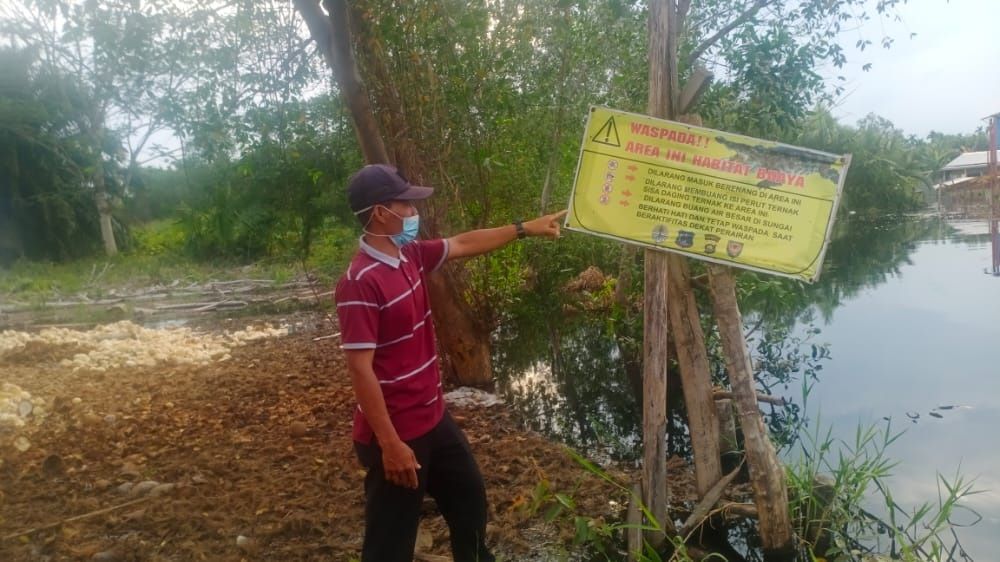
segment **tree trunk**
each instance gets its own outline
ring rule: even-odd
[[[345,101],[351,113],[360,147],[367,163],[391,163],[373,110],[370,95],[362,80],[352,46],[351,14],[345,0],[324,0],[330,17],[324,15],[316,0],[293,0],[332,71]],[[429,275],[427,281],[439,343],[444,377],[461,385],[485,386],[492,381],[488,327],[477,321],[463,295],[466,284],[458,265],[448,264],[441,275]],[[426,172],[412,140],[404,133],[407,129],[401,105],[392,93],[392,84],[384,84],[380,101],[389,110],[382,113],[389,138],[398,139],[393,149],[397,166],[406,171],[408,179],[421,184]],[[431,214],[422,222],[425,233],[433,237],[439,236],[441,232],[435,216]],[[367,56],[372,65],[382,64],[373,56]],[[388,80],[388,72],[379,72]]]
[[[326,0],[329,17],[323,14],[316,0],[293,0],[296,8],[305,21],[313,39],[318,45],[327,63],[331,68],[345,103],[349,109],[354,123],[358,142],[367,163],[389,163],[389,157],[371,107],[368,93],[361,79],[352,49],[348,7],[343,0]]]
[[[427,280],[430,297],[433,304],[433,313],[442,360],[442,373],[446,379],[458,385],[483,387],[492,384],[492,368],[488,333],[473,320],[469,306],[464,300],[456,285],[449,281],[456,273],[445,271],[440,275],[430,275]]]
[[[93,185],[95,202],[99,215],[100,230],[106,255],[112,257],[117,254],[118,250],[113,230],[111,208],[111,203],[107,193],[101,137],[103,136],[103,127],[100,125],[103,121],[102,111],[95,111],[89,129],[91,143],[96,156],[91,177]]]
[[[106,255],[110,257],[115,256],[118,252],[113,230],[111,210],[111,206],[104,188],[103,176],[99,187],[96,177],[102,170],[95,173],[95,202],[98,210],[100,229]]]
[[[792,560],[793,556],[793,538],[788,509],[788,500],[784,472],[768,434],[759,409],[750,357],[743,333],[741,316],[736,298],[735,280],[729,267],[712,264],[709,268],[711,290],[715,314],[719,328],[740,425],[743,431],[747,462],[759,517],[759,528],[766,561]]]

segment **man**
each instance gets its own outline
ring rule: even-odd
[[[485,545],[487,507],[484,483],[465,436],[446,411],[441,386],[434,330],[425,277],[449,260],[484,254],[525,236],[560,237],[559,222],[566,211],[497,228],[470,231],[447,239],[418,241],[419,216],[412,202],[430,197],[432,188],[413,186],[392,166],[377,164],[364,167],[350,179],[347,190],[349,205],[364,227],[359,250],[337,285],[335,297],[344,353],[358,404],[354,417],[353,437],[357,456],[367,470],[365,481],[366,509],[362,562],[412,562],[422,500],[425,492],[433,496],[450,529],[451,546],[455,562],[491,562],[495,560]]]

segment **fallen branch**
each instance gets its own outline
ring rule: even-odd
[[[155,306],[155,310],[190,310],[193,312],[202,312],[216,309],[217,308],[243,308],[250,304],[245,301],[235,301],[223,300],[225,301],[187,303],[168,305],[159,305]]]
[[[759,514],[756,505],[749,503],[743,503],[732,502],[721,505],[719,511],[727,515],[734,515],[746,518],[757,518]]]
[[[65,524],[74,522],[114,511],[150,500],[153,496],[152,495],[109,507],[100,509],[79,515],[71,517],[49,524],[4,536],[0,538],[0,542],[5,542],[19,537],[31,535],[42,531],[60,527]]]
[[[212,281],[206,284],[209,286],[227,285],[238,284],[248,284],[252,283],[267,284],[273,284],[275,280],[265,279],[237,279],[239,280],[219,281]]]
[[[773,396],[760,393],[756,393],[757,402],[761,402],[779,406],[784,406],[789,403],[782,397]],[[734,395],[731,391],[717,390],[713,391],[714,400],[725,399],[734,399]]]
[[[299,300],[306,299],[313,299],[318,300],[323,297],[333,295],[335,291],[329,291],[322,293],[317,294],[315,293],[301,293],[293,295],[286,296],[279,299],[273,301],[273,304],[279,304],[286,301],[295,299]]]
[[[720,500],[723,493],[728,486],[738,475],[743,465],[742,460],[739,466],[721,479],[709,490],[696,506],[681,528],[679,534],[686,538],[709,514],[716,503]]]
[[[225,300],[206,305],[192,310],[192,312],[204,312],[216,310],[220,308],[242,308],[248,306],[248,303],[244,301],[235,301]]]
[[[341,334],[341,332],[336,332],[338,333],[322,336],[315,337],[311,340],[314,341],[318,341],[335,338],[339,337]]]

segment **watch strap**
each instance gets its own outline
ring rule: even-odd
[[[517,220],[512,224],[514,224],[518,239],[522,239],[526,237],[526,232],[524,228],[522,220]]]

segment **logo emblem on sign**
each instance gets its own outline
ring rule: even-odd
[[[693,245],[695,233],[688,231],[679,231],[676,239],[676,243],[679,247],[684,248],[689,248]]]
[[[743,243],[741,242],[730,240],[727,245],[727,253],[730,257],[735,258],[739,256],[743,248]]]
[[[707,254],[711,254],[715,253],[717,245],[720,240],[720,236],[709,234],[705,235],[706,242],[704,248],[704,252]]]
[[[655,226],[652,232],[652,240],[657,244],[661,244],[667,240],[668,236],[668,230],[666,226],[662,224]]]

